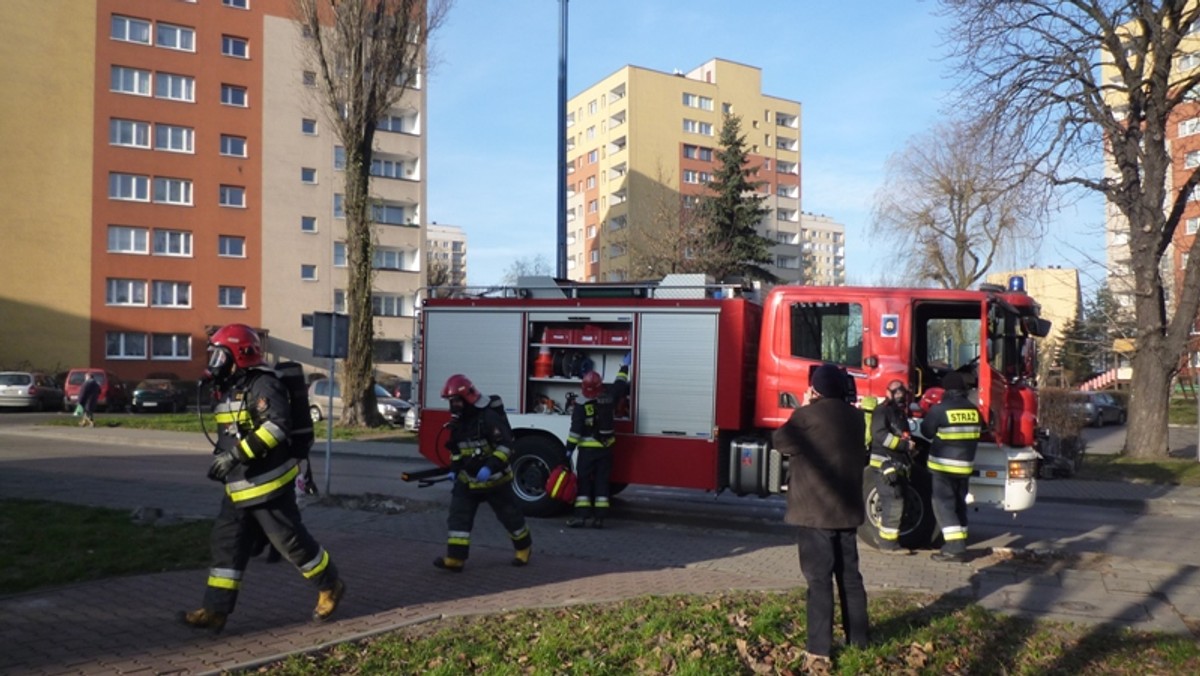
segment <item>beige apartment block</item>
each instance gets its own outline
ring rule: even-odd
[[[828,216],[802,212],[800,219],[800,242],[798,255],[784,248],[791,243],[777,243],[777,259],[797,255],[803,269],[803,282],[812,285],[832,286],[845,284],[845,226]]]
[[[433,222],[426,226],[426,247],[427,273],[436,265],[445,267],[448,274],[447,286],[458,287],[468,286],[467,263],[467,235],[461,227]]]
[[[760,68],[715,58],[690,71],[669,73],[626,65],[570,99],[567,110],[567,275],[579,281],[616,281],[644,279],[655,274],[651,259],[689,254],[676,232],[712,176],[724,112],[739,116],[751,166],[757,169],[769,212],[758,232],[776,243],[771,271],[788,281],[799,278],[801,262],[800,157],[800,102],[762,94]]]

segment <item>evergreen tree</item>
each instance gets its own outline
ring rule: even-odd
[[[758,169],[749,167],[744,135],[740,135],[740,117],[726,114],[723,119],[717,154],[718,165],[708,186],[710,193],[700,198],[699,213],[706,225],[705,248],[701,262],[703,270],[719,281],[738,276],[776,283],[779,279],[764,267],[772,263],[771,248],[772,242],[758,233],[757,226],[771,210],[763,205],[767,198],[757,190],[765,183],[753,179]]]

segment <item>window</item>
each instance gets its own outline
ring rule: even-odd
[[[110,173],[109,180],[109,199],[140,201],[149,201],[149,177],[145,176],[115,173]]]
[[[249,8],[249,0],[222,0],[222,4],[227,7],[235,8],[244,10]]]
[[[190,102],[194,101],[194,77],[165,73],[155,73],[155,96],[159,98]]]
[[[385,203],[378,203],[373,205],[371,210],[372,216],[372,220],[377,223],[393,225],[402,225],[407,224],[404,206]]]
[[[1199,229],[1200,231],[1200,218],[1196,217],[1192,217],[1187,219],[1185,223],[1185,234],[1190,235],[1195,235]]]
[[[106,337],[106,357],[112,359],[144,359],[146,355],[146,334],[138,332],[107,332]]]
[[[156,27],[156,46],[185,51],[194,51],[195,30],[187,27],[173,25],[159,22]]]
[[[372,160],[370,171],[371,176],[395,179],[410,179],[416,174],[416,165],[415,161],[407,162],[381,158]]]
[[[861,304],[818,302],[798,302],[792,304],[790,321],[791,339],[791,356],[861,368],[862,356],[862,308]]]
[[[245,199],[245,188],[239,186],[221,185],[219,188],[219,203],[221,206],[241,208],[245,208],[246,204]]]
[[[317,184],[317,171],[315,168],[301,167],[301,182],[309,184]]]
[[[316,217],[306,216],[301,216],[301,231],[313,233],[317,232],[317,221]]]
[[[586,189],[594,189],[596,186],[596,178],[594,175],[587,177],[586,182]]]
[[[594,250],[590,252],[590,262],[594,263],[599,262],[599,254],[598,250]]]
[[[192,205],[192,184],[191,180],[172,178],[154,177],[154,202],[181,205]]]
[[[302,280],[312,281],[317,279],[317,266],[308,264],[302,264],[300,275]]]
[[[162,281],[154,281],[152,287],[152,305],[156,307],[190,307],[190,284],[186,282]]]
[[[245,308],[245,287],[220,286],[218,292],[218,306],[225,308]]]
[[[713,128],[711,123],[696,121],[698,120],[684,119],[683,122],[683,130],[686,132],[712,136],[713,132]]]
[[[136,121],[113,118],[110,122],[110,145],[146,148],[150,148],[150,123]]]
[[[302,82],[304,86],[312,87],[316,85],[317,77],[315,72],[305,70],[302,74]]]
[[[248,47],[248,40],[238,37],[222,35],[222,55],[245,59],[249,58]]]
[[[310,313],[306,313],[301,315],[300,325],[302,329],[307,329],[311,330],[313,328],[314,320],[314,315]]]
[[[245,238],[240,236],[219,235],[218,244],[218,255],[221,257],[226,257],[245,258]]]
[[[403,270],[403,251],[395,249],[375,249],[373,259],[373,268],[387,270]]]
[[[398,363],[407,361],[404,355],[404,342],[396,340],[378,340],[374,342],[373,351],[373,359],[375,363]]]
[[[683,93],[683,103],[685,106],[707,110],[713,110],[713,99],[706,97],[688,93]]]
[[[346,246],[344,242],[339,241],[334,243],[333,252],[333,267],[347,267],[347,259]]]
[[[155,125],[155,150],[192,153],[194,149],[194,130],[189,127],[171,125],[159,123]]]
[[[345,290],[335,289],[334,294],[334,302],[333,304],[335,312],[346,313],[345,296]]]
[[[596,163],[598,160],[598,150],[593,150],[588,153],[588,164]]]
[[[150,21],[115,15],[111,18],[110,39],[148,45],[150,44]]]
[[[192,253],[192,233],[186,231],[166,230],[155,229],[154,234],[154,255],[191,257]]]
[[[1196,117],[1180,122],[1178,128],[1178,136],[1181,137],[1193,135],[1200,133],[1200,117]]]
[[[248,107],[247,89],[244,87],[226,84],[221,84],[221,103],[227,105],[242,107]]]
[[[415,134],[419,133],[418,117],[416,112],[412,112],[401,115],[389,115],[382,118],[377,125],[377,130],[398,133]]]
[[[598,213],[598,200],[590,200],[587,205],[587,213]]]
[[[146,282],[142,280],[111,278],[106,280],[106,305],[141,306],[146,306]]]
[[[405,316],[403,309],[403,297],[390,294],[373,294],[371,300],[373,316],[396,317]]]
[[[303,118],[301,124],[301,130],[303,134],[310,135],[317,135],[317,122],[315,119]]]
[[[1200,52],[1190,52],[1182,55],[1178,58],[1177,67],[1180,70],[1190,70],[1200,66]]]
[[[152,334],[151,339],[151,359],[174,360],[185,360],[191,358],[191,336],[187,334]]]
[[[1200,165],[1200,151],[1191,151],[1186,153],[1184,160],[1184,164],[1185,168],[1194,168]]]
[[[712,149],[710,148],[691,145],[684,145],[684,157],[691,159],[698,159],[704,161],[712,161]]]
[[[120,66],[112,66],[110,71],[111,75],[110,90],[116,92],[145,96],[150,96],[150,89],[151,75],[150,71]]]
[[[242,137],[222,134],[220,138],[220,154],[225,156],[246,157],[247,155],[246,139]]]
[[[148,228],[109,225],[107,236],[107,251],[113,253],[148,254]]]
[[[333,214],[334,218],[343,219],[345,218],[344,209],[344,196],[340,194],[335,193],[333,201]]]

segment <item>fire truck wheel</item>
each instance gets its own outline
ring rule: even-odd
[[[930,478],[927,471],[922,467],[914,467],[910,483],[906,488],[904,513],[901,525],[899,544],[905,549],[925,549],[931,547],[937,534],[936,522],[930,500]],[[859,540],[877,549],[881,543],[878,528],[880,521],[880,504],[878,492],[875,483],[875,470],[867,466],[864,471],[863,493],[866,512],[866,519],[858,531]]]
[[[626,489],[628,487],[628,483],[610,482],[609,487],[609,493],[610,497],[615,496]]]
[[[556,515],[564,511],[567,505],[550,497],[545,490],[546,483],[552,469],[564,462],[565,456],[561,442],[548,436],[536,435],[529,435],[518,438],[514,444],[511,466],[514,475],[512,487],[524,514],[535,517],[547,517]]]

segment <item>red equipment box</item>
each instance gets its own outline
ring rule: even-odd
[[[580,345],[597,345],[601,343],[602,332],[600,328],[594,325],[586,325],[581,329],[574,329],[574,343]]]
[[[556,327],[549,327],[544,330],[542,342],[549,344],[571,344],[574,340],[574,331],[568,328]]]
[[[630,345],[630,331],[627,329],[603,329],[601,333],[601,343],[607,345],[615,345],[626,346]]]

